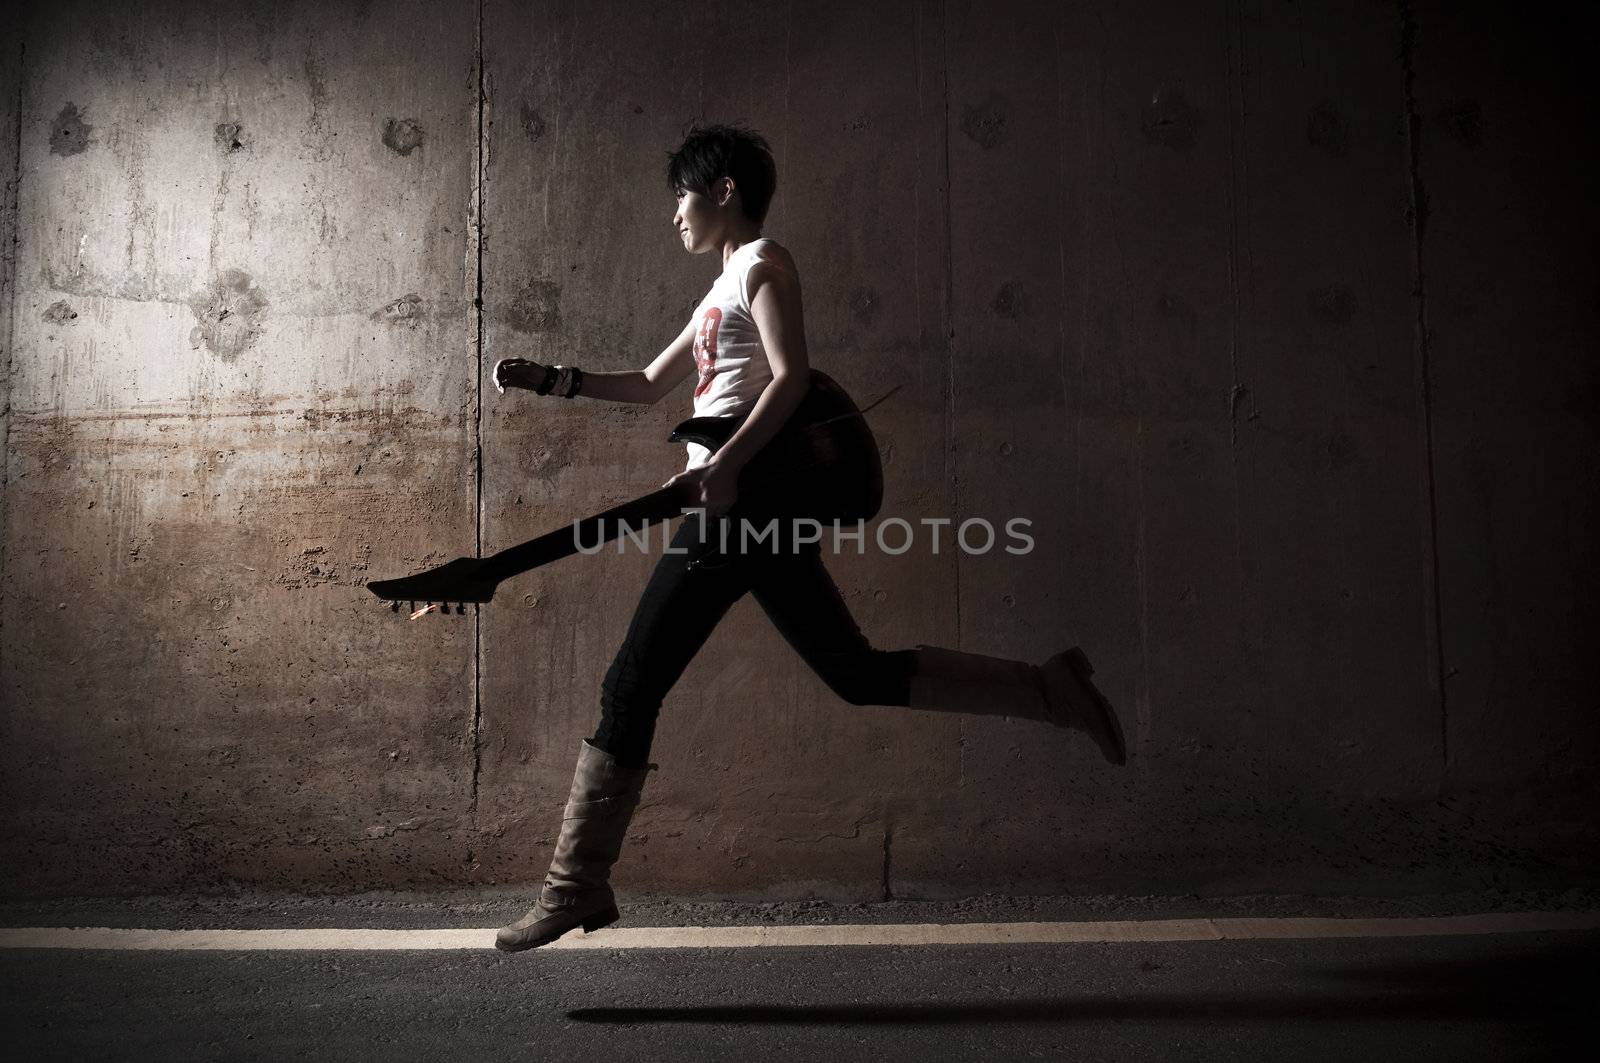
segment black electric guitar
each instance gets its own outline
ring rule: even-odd
[[[877,445],[862,413],[841,386],[821,370],[811,369],[808,391],[784,425],[740,471],[735,508],[784,519],[809,517],[825,523],[864,521],[876,516],[882,501],[882,469]],[[466,603],[488,603],[501,581],[585,549],[592,550],[624,533],[683,515],[685,508],[695,505],[689,484],[662,488],[484,558],[462,557],[409,577],[369,582],[366,588],[398,610],[402,603],[425,605],[411,614],[414,619],[442,605],[442,611],[464,613]],[[698,443],[714,453],[729,440],[749,415],[741,414],[690,418],[678,424],[668,436],[671,443]]]

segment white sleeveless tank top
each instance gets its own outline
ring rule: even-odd
[[[763,246],[774,242],[764,236],[739,247],[729,258],[724,269],[696,309],[692,319],[695,326],[693,347],[697,376],[693,397],[693,416],[716,416],[745,412],[752,408],[773,375],[756,322],[753,318],[746,279]],[[688,458],[685,471],[705,464],[712,452],[698,443],[686,443]]]

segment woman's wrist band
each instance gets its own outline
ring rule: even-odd
[[[544,370],[544,375],[538,384],[532,389],[541,396],[549,395],[557,382],[558,374],[557,370],[554,366],[543,365],[539,366]]]
[[[557,374],[551,393],[564,398],[573,398],[580,392],[583,380],[583,374],[580,368],[558,365],[554,367]]]
[[[566,398],[573,398],[581,391],[583,380],[582,370],[576,367],[557,365],[544,367],[545,371],[544,379],[533,389],[540,395],[554,395]]]

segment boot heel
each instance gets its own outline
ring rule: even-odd
[[[1094,670],[1080,647],[1072,647],[1066,654],[1068,660],[1085,676],[1092,675]]]
[[[583,929],[586,934],[593,932],[617,921],[621,917],[618,909],[614,904],[607,909],[584,918],[581,923]]]

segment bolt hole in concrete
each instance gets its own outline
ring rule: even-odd
[[[235,269],[224,270],[210,286],[190,296],[189,306],[197,322],[190,335],[191,346],[197,349],[203,346],[225,362],[232,362],[260,336],[269,303],[248,273]]]
[[[1009,101],[1000,93],[991,93],[984,101],[967,109],[964,113],[961,123],[961,130],[967,138],[984,149],[993,149],[1005,140]]]
[[[75,155],[86,150],[93,127],[82,120],[81,113],[77,105],[69,102],[60,111],[51,129],[51,153],[63,156]]]
[[[424,137],[423,128],[413,119],[408,118],[402,119],[388,118],[385,123],[382,138],[384,144],[399,155],[406,156],[421,145]]]
[[[371,318],[406,327],[413,330],[417,328],[425,312],[422,299],[417,293],[409,293],[390,302],[371,314]]]
[[[67,324],[77,319],[79,315],[66,301],[62,300],[51,305],[43,314],[43,320],[52,324]]]
[[[215,140],[219,147],[226,153],[231,153],[242,149],[244,145],[241,138],[242,128],[238,123],[225,122],[217,124],[215,128]]]

